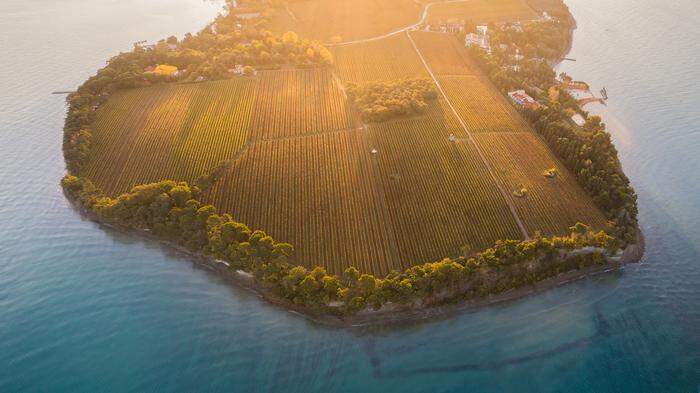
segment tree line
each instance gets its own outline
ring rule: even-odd
[[[497,87],[504,92],[515,89],[524,89],[544,106],[538,109],[523,109],[524,113],[555,153],[560,158],[597,205],[607,216],[614,235],[626,242],[632,243],[636,240],[637,220],[637,197],[627,177],[622,170],[617,151],[604,124],[598,116],[590,116],[556,79],[556,74],[545,60],[556,60],[564,54],[568,46],[570,24],[557,21],[540,22],[523,24],[523,32],[517,32],[506,25],[493,30],[494,41],[509,46],[505,51],[495,46],[490,53],[479,48],[470,48],[470,52]],[[570,118],[575,112],[587,119],[583,127],[574,126]],[[514,57],[515,48],[525,48],[519,52],[524,58],[517,62]],[[513,68],[516,63],[520,65],[519,69]],[[547,56],[544,60],[536,56]],[[535,43],[534,48],[527,49]]]
[[[620,247],[617,240],[601,231],[596,233],[589,227],[580,223],[573,227],[570,236],[549,238],[538,236],[531,240],[505,240],[482,252],[414,266],[402,272],[393,271],[382,279],[349,266],[341,275],[329,274],[321,265],[310,269],[293,263],[294,247],[288,243],[278,242],[261,230],[253,230],[226,214],[219,214],[214,206],[203,204],[198,199],[201,193],[198,187],[183,182],[165,181],[138,186],[116,198],[107,197],[87,179],[66,175],[62,181],[62,186],[69,197],[101,222],[112,223],[124,228],[148,230],[160,238],[175,242],[189,249],[227,262],[232,271],[240,270],[251,273],[260,285],[280,298],[312,311],[336,314],[352,314],[368,308],[378,309],[390,303],[404,305],[420,304],[424,305],[437,304],[457,298],[474,298],[498,293],[537,282],[564,272],[605,263],[604,254],[615,252]],[[594,253],[567,253],[585,247],[595,247]]]

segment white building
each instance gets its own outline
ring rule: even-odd
[[[571,118],[574,123],[578,126],[580,127],[584,126],[586,121],[583,117],[583,116],[577,113],[571,117]]]
[[[491,51],[488,35],[481,32],[487,32],[487,26],[477,26],[478,34],[470,33],[465,36],[465,46],[470,47],[474,46],[478,46],[483,49]],[[480,29],[482,27],[485,29]]]
[[[520,53],[519,49],[516,48],[516,52],[514,56],[515,61],[518,62],[519,62],[524,59],[524,56]]]

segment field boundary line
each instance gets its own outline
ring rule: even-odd
[[[493,181],[505,200],[515,220],[526,241],[530,239],[529,235],[523,223],[516,210],[512,200],[506,193],[494,173],[494,171],[481,149],[473,137],[466,124],[458,113],[435,75],[422,54],[420,50],[411,36],[410,32],[406,32],[407,35],[414,49],[420,58],[424,66],[436,85],[441,94],[446,101],[449,107],[466,133],[469,141],[472,143],[481,159],[485,165]]]
[[[528,130],[526,131],[488,131],[478,132],[475,134],[480,135],[511,135],[532,134],[536,134],[532,131]]]
[[[360,126],[361,127],[348,127],[328,130],[318,131],[307,133],[300,135],[291,135],[275,137],[264,139],[255,140],[249,141],[251,145],[259,144],[267,142],[272,142],[285,140],[300,139],[317,136],[336,133],[349,132],[365,131],[365,128]]]

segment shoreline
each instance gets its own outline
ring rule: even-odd
[[[90,220],[104,226],[132,236],[153,240],[186,257],[195,265],[210,270],[234,285],[253,292],[269,303],[298,315],[312,322],[329,327],[348,328],[378,325],[392,325],[404,322],[416,322],[450,317],[459,312],[480,308],[519,299],[589,277],[608,272],[622,270],[627,263],[638,262],[643,256],[645,247],[643,234],[638,226],[636,228],[637,242],[626,247],[620,256],[612,257],[607,253],[605,263],[567,271],[534,283],[510,289],[504,292],[481,297],[465,290],[464,286],[430,297],[422,298],[411,304],[400,304],[388,302],[380,310],[363,309],[355,314],[349,315],[336,314],[332,304],[327,304],[331,310],[326,312],[318,312],[292,302],[275,294],[262,283],[249,273],[231,270],[228,264],[202,252],[194,251],[174,242],[155,236],[147,229],[130,228],[119,224],[103,222],[98,216],[84,208],[78,201],[68,195],[64,188],[64,193],[73,207]],[[573,43],[573,35],[577,25],[575,18],[569,11],[571,25],[568,31],[567,48],[556,63],[550,66],[555,69],[571,51]],[[570,257],[564,254],[558,259],[565,261]]]
[[[414,307],[407,305],[393,305],[387,310],[363,310],[353,315],[336,315],[316,312],[297,305],[272,293],[247,272],[233,271],[212,256],[193,251],[177,243],[157,237],[146,230],[141,230],[104,222],[81,206],[64,192],[73,207],[80,215],[102,227],[136,238],[154,242],[175,252],[197,267],[203,268],[241,289],[248,290],[275,307],[301,317],[312,323],[329,328],[359,328],[377,326],[391,326],[406,322],[415,323],[428,322],[451,317],[459,313],[517,300],[593,276],[610,272],[623,270],[627,264],[639,262],[644,254],[645,242],[641,229],[637,228],[638,242],[625,248],[619,261],[608,260],[605,264],[568,271],[532,284],[509,290],[505,292],[478,298],[463,298],[464,295],[456,295],[440,303]]]

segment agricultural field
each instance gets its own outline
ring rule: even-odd
[[[474,133],[485,132],[510,132],[529,131],[530,127],[526,121],[498,91],[486,81],[476,76],[447,76],[438,78],[440,83],[455,109],[466,125],[470,132]]]
[[[327,69],[314,69],[263,71],[258,74],[259,81],[254,100],[254,110],[252,116],[250,130],[251,140],[257,140],[295,136],[326,131],[351,128],[353,121],[346,105],[346,98],[339,80]]]
[[[387,33],[417,22],[422,11],[422,7],[413,0],[290,0],[288,10],[288,16],[278,16],[272,19],[272,30],[279,32],[294,30],[304,37],[327,42],[334,40],[348,41],[366,38]]]
[[[539,15],[523,0],[470,0],[462,2],[457,2],[438,4],[433,5],[430,9],[427,20],[428,23],[451,22],[471,21],[473,23],[506,22],[537,19]]]
[[[349,45],[333,47],[332,51],[335,58],[336,70],[343,81],[362,82],[399,79],[404,78],[429,77],[427,72],[406,34],[402,33],[378,40]]]
[[[580,221],[599,229],[605,229],[607,219],[594,205],[592,200],[578,184],[574,178],[551,152],[543,140],[537,134],[526,132],[519,133],[483,133],[475,135],[476,140],[495,169],[497,177],[505,189],[511,192],[522,187],[528,190],[523,198],[513,198],[515,206],[529,233],[540,231],[545,234],[565,235],[569,233],[568,228]],[[556,176],[551,178],[544,176],[544,172],[552,168],[556,168]]]
[[[277,240],[292,243],[296,249],[295,262],[311,267],[321,265],[334,274],[350,266],[380,276],[418,264],[458,255],[466,248],[476,252],[502,239],[521,239],[538,231],[548,234],[565,234],[578,220],[603,229],[607,220],[519,113],[477,67],[459,40],[452,35],[412,31],[368,41],[330,47],[336,64],[327,68],[290,68],[262,71],[251,77],[194,84],[171,84],[116,92],[96,114],[90,156],[81,172],[112,196],[127,191],[134,185],[167,179],[193,181],[226,160],[234,159],[206,192],[204,200],[252,228],[264,230]],[[321,37],[344,33],[343,39],[380,35],[418,19],[418,4],[404,0],[379,1],[298,0],[288,4],[295,17],[273,19],[272,24],[301,25],[300,37],[309,37],[304,28]],[[406,78],[432,78],[422,56],[443,91],[422,110],[392,120],[363,124],[357,109],[348,103],[345,91],[349,82],[391,81]],[[473,1],[434,7],[433,12],[467,13],[483,18],[531,18],[536,14],[520,0]],[[385,108],[401,106],[396,96],[382,103]],[[544,170],[557,169],[557,177],[544,177]],[[526,187],[527,194],[518,198],[512,192]]]
[[[504,199],[472,144],[465,140],[449,142],[450,127],[456,123],[449,112],[438,105],[434,105],[426,116],[371,125],[369,129],[372,139],[372,146],[377,149],[375,163],[389,206],[389,211],[403,268],[421,262],[438,260],[443,257],[458,255],[462,246],[468,246],[473,250],[485,248],[499,239],[517,239],[523,237]]]
[[[451,35],[436,32],[414,31],[410,33],[412,38],[428,63],[433,73],[438,76],[443,75],[475,75],[479,73],[477,66],[470,57],[463,43]]]
[[[232,214],[234,218],[254,228],[261,228],[278,240],[295,244],[297,262],[310,267],[321,264],[334,273],[339,273],[348,266],[355,266],[363,271],[386,274],[398,265],[392,240],[393,232],[384,200],[378,186],[366,133],[358,131],[338,131],[318,135],[254,143],[234,165],[228,175],[223,177],[211,190],[207,201]]]
[[[457,112],[465,123],[470,132],[513,132],[529,130],[529,125],[522,117],[477,67],[464,47],[455,37],[446,34],[427,32],[411,32],[411,36]],[[464,130],[459,129],[455,134],[459,136],[466,136]]]
[[[370,125],[367,130],[329,132],[325,134],[252,143],[226,176],[219,180],[209,193],[207,201],[232,214],[237,219],[255,228],[263,228],[275,238],[297,245],[297,262],[310,266],[321,263],[330,271],[337,273],[352,265],[366,271],[384,274],[393,269],[401,270],[413,265],[459,254],[465,244],[475,250],[489,246],[501,238],[523,238],[504,200],[472,144],[461,141],[454,143],[448,140],[450,129],[457,122],[438,104],[432,104],[427,115]]]
[[[111,196],[130,190],[135,185],[167,179],[194,181],[198,177],[208,172],[223,160],[230,159],[245,144],[250,123],[255,81],[247,79],[234,79],[225,81],[202,84],[164,85],[146,88],[125,90],[116,93],[98,112],[92,131],[92,144],[86,165],[81,172]]]

